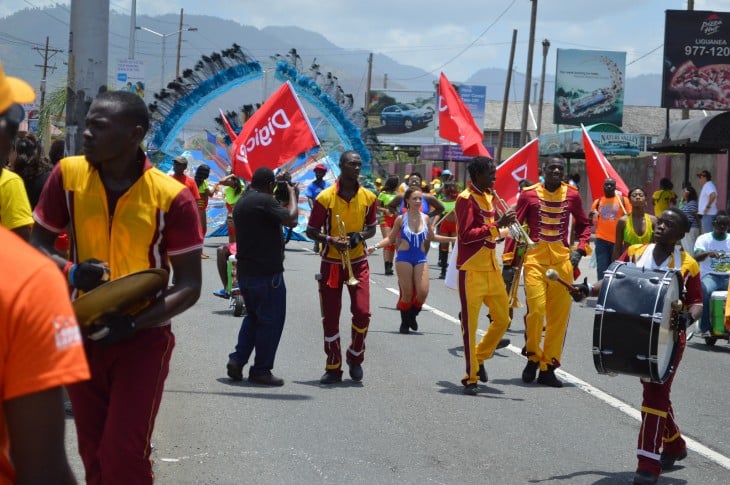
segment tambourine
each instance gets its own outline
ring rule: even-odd
[[[74,310],[78,324],[83,327],[88,326],[103,315],[109,313],[117,312],[134,315],[148,305],[154,299],[156,294],[167,287],[169,274],[166,270],[154,268],[129,274],[104,284],[84,294],[71,303]]]

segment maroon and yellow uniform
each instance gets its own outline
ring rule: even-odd
[[[678,333],[675,351],[670,364],[668,376],[662,384],[642,380],[643,396],[641,411],[642,421],[637,446],[638,470],[646,470],[657,476],[661,473],[660,463],[661,451],[680,457],[686,450],[686,443],[682,437],[674,416],[670,395],[673,380],[681,360],[686,343],[686,335],[683,330]],[[639,244],[630,246],[620,259],[641,267],[652,269],[679,269],[684,283],[684,306],[702,305],[702,289],[700,281],[700,271],[698,263],[686,252],[677,250],[663,263],[659,266],[653,259],[654,244]]]
[[[500,268],[495,252],[496,242],[500,235],[494,218],[495,214],[492,203],[493,195],[479,190],[470,182],[468,186],[458,197],[455,203],[458,235],[457,239],[458,247],[457,256],[458,284],[461,307],[461,321],[466,367],[466,374],[462,381],[463,385],[476,384],[478,367],[485,360],[491,358],[510,321],[508,299],[505,285],[500,273]],[[476,330],[478,326],[478,318],[482,303],[489,307],[492,320],[490,327],[479,343],[475,345]]]
[[[572,299],[569,292],[558,282],[548,280],[545,275],[547,269],[554,269],[564,281],[573,281],[573,269],[570,262],[569,229],[571,215],[577,242],[577,249],[585,252],[590,236],[590,225],[582,206],[582,201],[577,189],[563,182],[554,192],[550,192],[541,184],[536,184],[523,190],[517,203],[516,214],[518,221],[527,225],[530,238],[537,245],[525,253],[524,260],[525,287],[527,306],[527,313],[525,317],[526,349],[528,360],[539,363],[540,371],[546,371],[548,367],[559,368]],[[515,241],[508,239],[505,249],[504,263],[511,264]],[[543,327],[546,334],[542,340]]]

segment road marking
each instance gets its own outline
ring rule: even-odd
[[[573,375],[561,369],[557,369],[557,375],[584,392],[596,398],[634,419],[641,422],[641,415],[639,411],[635,409],[630,405],[618,399]],[[693,439],[683,435],[688,448],[711,461],[729,470],[730,470],[730,458],[719,453]],[[449,314],[424,303],[423,308],[444,319],[459,326],[461,321]],[[521,349],[511,344],[505,348],[522,357]],[[399,295],[399,290],[394,288],[386,287],[386,290],[396,295]],[[481,336],[486,333],[482,330],[477,328],[477,333]]]

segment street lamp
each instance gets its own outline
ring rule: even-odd
[[[542,113],[543,109],[544,91],[545,78],[546,64],[546,60],[550,44],[549,39],[545,39],[542,41],[543,51],[542,73],[541,80],[540,93],[538,110],[537,125],[537,137],[539,138],[541,131]]]
[[[166,38],[175,35],[180,34],[185,31],[195,31],[199,30],[195,27],[190,27],[177,30],[173,32],[164,34],[145,27],[136,26],[136,30],[143,30],[148,32],[161,38],[162,39],[161,78],[161,91],[165,86],[165,59],[166,47],[165,49],[166,42]],[[177,55],[179,59],[180,53],[179,48]]]

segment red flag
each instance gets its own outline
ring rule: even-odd
[[[523,179],[528,179],[534,183],[538,183],[538,163],[539,143],[537,138],[536,138],[523,147],[498,166],[496,170],[496,180],[494,184],[494,188],[500,196],[510,205],[515,204],[517,195],[519,191],[519,181]]]
[[[595,145],[583,125],[581,124],[586,166],[586,171],[593,200],[603,196],[603,185],[606,178],[613,178],[616,182],[616,192],[624,196],[628,196],[628,187],[603,154]]]
[[[476,124],[471,114],[454,88],[443,73],[441,73],[438,87],[439,135],[443,138],[461,145],[462,151],[465,155],[492,157],[482,143],[483,132]]]
[[[286,82],[246,121],[241,132],[235,140],[232,147],[233,159],[233,172],[249,181],[254,171],[260,167],[277,168],[301,153],[319,145],[319,141],[290,83]]]
[[[235,140],[237,136],[230,123],[223,111],[219,108],[219,110],[222,122],[227,133],[231,141]]]

